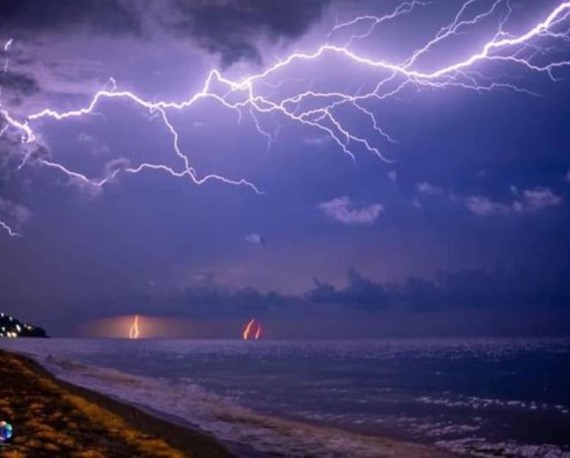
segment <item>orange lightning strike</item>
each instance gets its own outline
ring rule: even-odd
[[[247,324],[244,329],[242,336],[243,340],[257,340],[261,337],[262,328],[261,323],[255,320],[256,319],[251,319]],[[254,327],[256,332],[252,335]]]
[[[138,339],[140,335],[139,325],[138,327],[139,316],[137,315],[136,315],[132,324],[129,331],[129,338],[132,339]]]

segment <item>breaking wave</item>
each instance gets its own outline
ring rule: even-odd
[[[34,354],[35,359],[60,379],[78,386],[84,387],[151,411],[196,427],[229,444],[251,447],[257,452],[290,456],[337,457],[348,456],[370,457],[387,456],[425,456],[426,450],[424,446],[398,442],[356,434],[338,429],[301,423],[258,413],[240,405],[232,400],[210,392],[186,379],[177,381],[126,374],[115,369],[95,367],[76,363],[50,356],[41,358]],[[439,456],[435,450],[431,456]]]

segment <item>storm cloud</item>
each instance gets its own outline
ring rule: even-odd
[[[0,5],[0,27],[5,33],[14,34],[18,36],[34,34],[39,32],[62,33],[81,27],[86,27],[94,33],[140,33],[140,19],[134,7],[136,2],[116,0],[83,0],[79,2],[72,0],[53,0],[49,1],[37,0],[3,0]]]
[[[34,77],[27,74],[15,72],[0,72],[0,87],[5,90],[26,96],[32,95],[40,91],[40,86]]]
[[[201,91],[212,70],[230,66],[221,76],[236,82],[258,73],[295,50],[310,53],[326,42],[330,27],[363,15],[387,13],[396,2],[319,0],[163,0],[7,0],[0,2],[0,78],[2,109],[13,119],[33,127],[37,142],[26,143],[21,129],[10,128],[0,115],[0,218],[23,236],[15,237],[0,229],[0,310],[46,327],[54,335],[64,335],[86,319],[130,313],[216,321],[252,319],[292,321],[284,337],[306,317],[313,317],[314,334],[326,335],[319,317],[336,317],[340,329],[351,316],[374,324],[390,313],[400,313],[413,320],[464,312],[475,318],[501,309],[515,321],[522,306],[556,321],[570,301],[567,283],[570,267],[569,104],[568,67],[556,69],[556,81],[527,69],[512,74],[506,61],[480,62],[475,71],[501,82],[510,80],[542,97],[510,90],[466,91],[460,85],[442,89],[405,85],[398,97],[370,98],[356,111],[346,103],[334,104],[330,112],[344,130],[376,146],[391,159],[384,163],[361,142],[326,130],[286,119],[278,110],[255,110],[251,105],[232,111],[216,97],[223,94],[232,103],[244,100],[245,91],[228,92],[224,82],[211,80],[212,97],[200,97],[182,110],[168,108],[167,115],[177,133],[175,139],[157,110],[148,110],[124,97],[100,98],[90,115],[65,117],[32,116],[47,108],[62,113],[86,108],[99,89],[130,92],[147,101],[183,102]],[[312,61],[297,60],[254,82],[254,92],[277,103],[304,91],[366,94],[384,75],[329,52]],[[384,62],[401,62],[457,14],[456,5],[444,1],[426,4],[424,10],[379,24],[369,37],[351,41],[354,53]],[[489,30],[462,34],[426,54],[417,68],[434,69],[476,50]],[[549,5],[524,0],[504,25],[505,33],[517,33],[548,12]],[[188,163],[199,179],[212,175],[253,183],[262,193],[211,178],[198,185],[187,177],[169,173],[170,168],[180,173]],[[343,37],[368,31],[369,19],[333,34],[331,42],[344,44]],[[322,97],[306,96],[300,106],[287,102],[293,114],[324,106]],[[92,186],[78,174],[94,180],[114,177],[102,187]],[[203,272],[214,272],[216,281],[194,282]],[[351,161],[337,140],[355,153]],[[368,111],[378,120],[378,130],[369,122]],[[158,165],[128,173],[142,164]]]
[[[388,308],[412,311],[431,311],[447,309],[509,308],[551,306],[557,307],[564,306],[570,301],[570,287],[565,280],[570,274],[564,271],[543,273],[526,270],[519,270],[499,272],[490,272],[483,270],[462,270],[454,272],[439,272],[434,280],[410,277],[399,283],[388,282],[384,283],[368,278],[352,268],[347,272],[347,286],[339,289],[332,284],[315,280],[315,286],[304,295],[309,302],[341,305],[345,307],[378,311]]]
[[[312,24],[320,18],[325,8],[330,2],[326,0],[307,0],[296,3],[294,8],[289,0],[269,0],[265,1],[247,0],[176,0],[175,4],[182,15],[171,24],[179,33],[191,36],[197,43],[210,52],[221,55],[222,66],[228,66],[237,61],[248,60],[261,64],[262,58],[256,42],[264,39],[275,41],[282,39],[291,40],[304,34]]]
[[[72,0],[4,0],[0,6],[0,28],[5,33],[19,37],[34,38],[36,34],[48,33],[61,35],[80,29],[91,34],[115,34],[148,37],[157,31],[189,39],[207,52],[219,56],[223,67],[245,59],[261,65],[262,56],[258,46],[261,41],[277,42],[281,40],[290,41],[303,35],[322,15],[330,0],[307,0],[296,4],[293,9],[289,0],[211,0],[171,0],[154,4],[138,0],[84,0],[80,2]]]

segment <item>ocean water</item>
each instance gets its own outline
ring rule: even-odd
[[[474,456],[570,457],[570,339],[509,339],[326,341],[302,342],[267,341],[113,340],[52,339],[46,340],[0,340],[0,347],[30,354],[62,379],[88,387],[153,411],[202,428],[230,444],[251,447],[261,454],[279,453],[289,456],[376,456],[381,437],[427,444],[445,451]]]

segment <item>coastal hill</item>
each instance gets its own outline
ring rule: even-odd
[[[32,337],[40,337],[44,338],[47,337],[46,332],[43,328],[37,327],[23,322],[11,316],[0,312],[0,338],[9,338]]]

